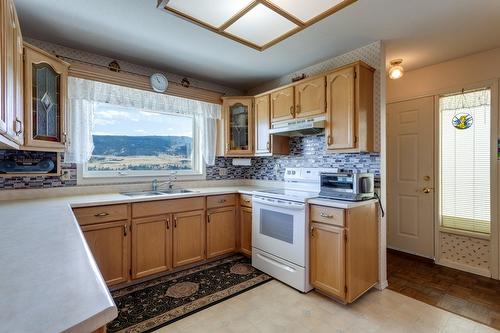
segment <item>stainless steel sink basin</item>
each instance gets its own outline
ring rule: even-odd
[[[177,189],[173,189],[158,191],[146,191],[126,192],[120,194],[128,196],[130,197],[151,196],[169,195],[187,193],[192,193],[196,191],[184,189],[179,188]]]
[[[174,194],[187,193],[191,193],[196,192],[192,190],[177,188],[179,189],[172,189],[159,191],[165,194]]]
[[[165,193],[158,191],[137,191],[135,192],[127,192],[121,193],[122,195],[131,196],[129,197],[147,196],[153,196],[164,195]]]

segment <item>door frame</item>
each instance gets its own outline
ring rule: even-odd
[[[500,138],[500,119],[499,115],[500,95],[499,93],[500,79],[492,79],[435,90],[410,98],[395,99],[386,102],[389,104],[412,100],[424,97],[434,97],[434,103],[435,145],[434,168],[435,191],[434,234],[434,251],[435,263],[442,265],[463,270],[467,267],[460,267],[450,262],[443,262],[440,257],[441,251],[441,246],[440,237],[442,230],[440,227],[440,183],[439,170],[440,166],[439,162],[440,146],[439,109],[439,96],[454,93],[464,90],[471,90],[483,88],[490,88],[491,90],[491,148],[491,177],[490,181],[491,191],[491,229],[490,236],[478,236],[477,234],[457,231],[451,231],[450,233],[476,238],[489,239],[490,243],[490,268],[489,272],[494,279],[500,279],[500,228],[499,223],[500,219],[499,215],[500,197],[499,193],[500,185],[499,169],[500,160],[497,159],[497,143]],[[473,273],[484,275],[484,271],[476,271],[468,270]]]

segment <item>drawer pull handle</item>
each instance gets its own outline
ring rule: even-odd
[[[123,225],[124,235],[125,236],[127,236],[127,233],[128,225],[124,224],[126,225]]]
[[[168,219],[166,220],[167,230],[170,228],[170,220]]]
[[[206,222],[210,223],[211,221],[211,215],[207,215],[208,221]]]
[[[227,201],[224,199],[222,199],[217,202],[219,203],[223,203]]]
[[[177,228],[177,218],[174,218],[174,228]]]
[[[321,215],[319,216],[326,218],[334,218],[334,215],[333,214],[329,214],[323,212],[319,214]]]
[[[98,217],[104,217],[109,215],[109,213],[105,212],[100,212],[102,213],[97,213],[93,216]]]
[[[250,203],[252,201],[248,199],[244,199],[245,204],[246,203]]]

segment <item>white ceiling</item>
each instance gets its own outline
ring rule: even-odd
[[[500,46],[500,0],[361,0],[261,53],[157,9],[157,0],[88,0],[84,1],[50,0],[15,0],[24,36],[51,42],[161,69],[242,89],[246,89],[318,62],[379,40],[385,40],[387,59],[402,58],[406,69],[413,69]]]

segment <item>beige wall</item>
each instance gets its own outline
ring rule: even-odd
[[[400,80],[387,80],[387,92],[386,99],[388,103],[395,101],[439,93],[443,90],[447,90],[455,88],[460,89],[462,85],[468,85],[479,82],[500,78],[500,48],[492,50],[445,62],[408,72]]]
[[[475,54],[407,72],[400,80],[387,80],[386,101],[390,103],[425,96],[437,95],[475,87],[483,83],[497,87],[500,76],[500,48]],[[436,255],[438,262],[446,265],[484,275],[491,275],[498,279],[500,262],[499,255],[499,244],[500,232],[497,218],[493,218],[491,240],[487,240],[470,237],[466,235],[453,235],[440,233],[437,238],[438,245],[436,249]],[[497,120],[499,99],[498,90],[494,89],[492,109],[495,114],[493,118]],[[487,249],[477,252],[471,260],[471,253],[479,246],[482,250],[487,245]],[[499,205],[492,196],[493,213]],[[493,185],[494,190],[500,187],[494,180]],[[497,161],[497,178],[500,179],[499,170]]]

